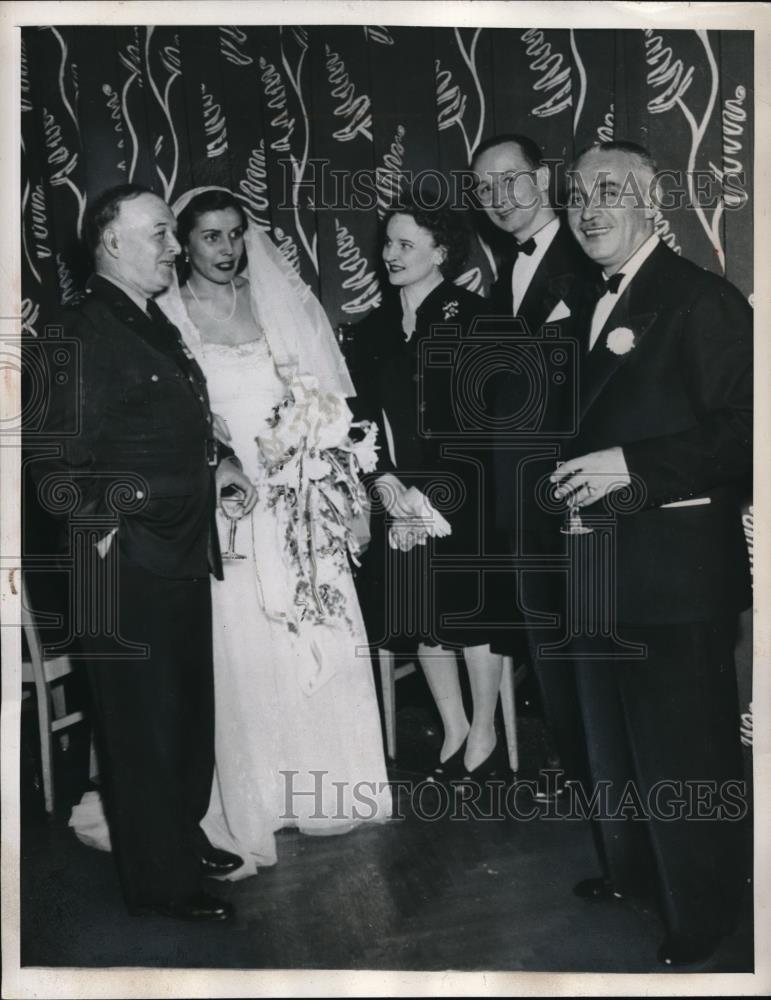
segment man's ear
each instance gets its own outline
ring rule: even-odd
[[[101,244],[107,254],[115,259],[118,255],[119,247],[119,242],[117,233],[113,227],[107,227],[102,231]]]
[[[648,186],[644,209],[644,215],[646,219],[651,219],[655,218],[661,202],[661,190],[659,181],[657,177],[653,177]]]
[[[549,167],[545,164],[541,164],[537,169],[535,173],[536,177],[536,182],[538,189],[542,192],[548,192],[550,183],[550,174]]]

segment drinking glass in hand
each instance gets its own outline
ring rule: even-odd
[[[228,547],[222,554],[222,560],[241,560],[247,557],[235,551],[235,541],[238,521],[244,516],[244,491],[234,489],[229,495],[221,495],[219,505],[224,515],[229,521]]]
[[[582,521],[580,514],[580,507],[576,501],[575,492],[567,498],[567,515],[563,524],[560,528],[560,533],[568,535],[583,535],[592,533],[593,529],[585,525]],[[565,463],[557,462],[557,469]]]
[[[568,498],[568,506],[567,515],[564,523],[560,528],[561,534],[574,535],[582,535],[591,533],[593,529],[583,523],[580,514],[580,506],[576,503],[574,497]]]

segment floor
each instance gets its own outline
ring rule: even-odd
[[[544,815],[530,821],[504,814],[491,819],[433,814],[441,805],[423,785],[422,798],[400,793],[398,819],[342,837],[314,838],[284,830],[279,836],[279,864],[249,880],[213,887],[237,906],[238,920],[228,925],[191,926],[157,917],[131,918],[123,907],[110,855],[84,847],[66,826],[70,808],[88,786],[88,733],[74,734],[68,752],[57,751],[56,771],[59,805],[54,818],[45,817],[39,788],[34,712],[27,711],[22,724],[22,909],[21,918],[22,966],[144,966],[160,968],[563,971],[568,972],[659,972],[654,955],[663,931],[653,903],[590,904],[571,895],[571,885],[596,871],[589,831],[585,822]],[[399,683],[398,764],[391,777],[418,784],[441,738],[420,674]],[[533,775],[546,759],[543,726],[526,684],[519,692],[522,776]],[[742,972],[753,968],[750,886],[739,929],[701,971]]]

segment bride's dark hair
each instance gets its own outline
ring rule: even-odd
[[[199,217],[208,212],[232,209],[238,213],[242,227],[245,231],[248,226],[248,218],[242,206],[234,195],[228,191],[217,189],[213,189],[204,191],[190,200],[177,217],[177,239],[184,251],[188,245],[190,233],[195,226]],[[178,274],[180,284],[184,284],[188,279],[190,272],[190,265],[181,254],[177,259]],[[237,273],[241,272],[246,264],[246,254],[244,253],[237,269]]]

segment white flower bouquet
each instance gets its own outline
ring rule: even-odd
[[[355,563],[369,539],[366,493],[359,476],[375,470],[377,463],[377,426],[368,421],[355,422],[343,396],[319,390],[317,380],[312,376],[294,376],[289,386],[286,398],[275,407],[266,432],[256,438],[270,487],[281,488],[281,492],[293,494],[292,502],[297,511],[298,533],[291,547],[304,567],[307,555],[313,567],[316,546],[335,540],[348,550]]]

